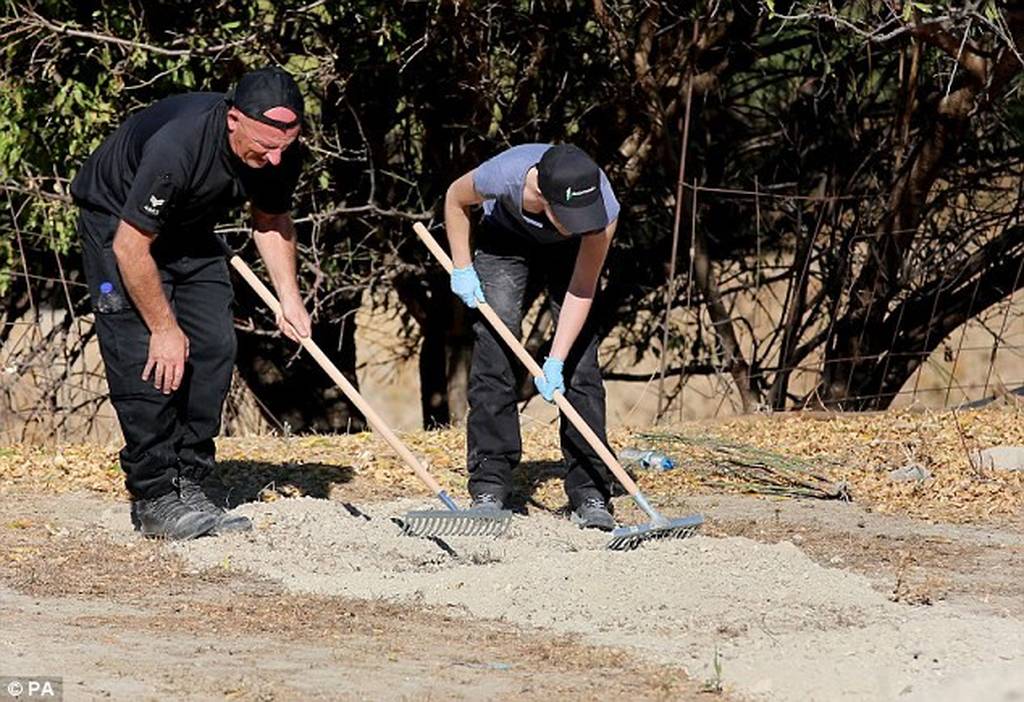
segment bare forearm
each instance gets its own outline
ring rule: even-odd
[[[444,210],[446,231],[455,267],[463,268],[472,264],[472,256],[470,244],[470,219],[467,210],[451,198],[447,196]]]
[[[580,297],[570,292],[566,293],[559,316],[550,355],[561,360],[565,360],[584,325],[589,314],[593,301],[593,297]]]
[[[258,250],[265,263],[273,285],[280,297],[299,294],[297,275],[296,233],[290,218],[279,218],[272,227],[254,229],[254,239]]]
[[[575,342],[588,317],[597,288],[600,274],[618,222],[613,220],[602,234],[585,237],[581,243],[572,277],[562,306],[552,347],[551,356],[564,360]]]
[[[301,343],[301,339],[309,336],[311,332],[311,321],[300,294],[297,276],[297,239],[294,225],[289,214],[268,214],[253,208],[253,232],[255,243],[266,266],[281,307],[277,315],[278,328],[289,338]]]
[[[177,325],[176,318],[163,290],[159,272],[147,244],[132,243],[128,237],[121,235],[120,226],[115,239],[113,249],[120,273],[128,294],[150,331],[155,332],[171,329]]]

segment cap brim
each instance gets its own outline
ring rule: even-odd
[[[254,120],[282,130],[289,130],[302,124],[302,117],[299,113],[296,119],[289,122],[286,122],[272,118],[262,114],[255,114],[235,104],[234,107],[247,117]],[[288,108],[294,112],[294,109]]]
[[[581,234],[606,228],[608,222],[603,200],[599,198],[589,205],[582,207],[567,207],[557,204],[551,204],[551,209],[562,226],[573,234]]]

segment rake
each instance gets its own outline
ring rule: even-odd
[[[703,516],[697,515],[671,519],[662,515],[654,508],[608,448],[579,414],[560,391],[556,391],[554,397],[558,407],[598,454],[641,509],[649,516],[650,521],[639,525],[618,527],[612,531],[612,538],[607,547],[614,550],[632,550],[647,541],[660,539],[685,538],[693,535],[703,523]],[[477,305],[480,312],[535,378],[544,378],[542,369],[488,304],[484,302]],[[416,233],[449,274],[453,267],[452,261],[423,224],[417,222],[413,226]]]
[[[512,514],[507,510],[483,509],[460,509],[455,502],[427,471],[416,456],[408,449],[312,339],[308,337],[300,339],[300,343],[366,418],[373,430],[380,435],[417,476],[443,503],[447,510],[410,511],[395,520],[406,535],[427,538],[447,536],[501,536],[510,525]],[[221,239],[230,263],[276,315],[281,315],[280,303],[273,294],[233,250]]]

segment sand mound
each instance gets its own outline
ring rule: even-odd
[[[990,667],[1021,665],[1024,630],[1017,622],[965,613],[943,605],[919,609],[892,603],[861,576],[817,565],[792,543],[766,545],[742,538],[707,538],[657,542],[629,553],[607,551],[605,534],[581,531],[564,520],[545,514],[517,517],[509,534],[499,539],[453,538],[442,543],[403,536],[389,518],[430,503],[407,501],[354,507],[331,501],[302,498],[240,507],[258,524],[254,533],[176,544],[172,547],[198,567],[235,567],[275,579],[294,591],[437,604],[472,617],[500,618],[521,625],[579,634],[591,642],[633,648],[652,659],[683,664],[698,680],[716,677],[713,662],[717,650],[724,683],[744,695],[774,700],[927,698],[953,683],[969,691],[976,674],[996,681]]]

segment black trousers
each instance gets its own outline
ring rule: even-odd
[[[100,242],[111,240],[119,218],[106,213],[81,208],[77,228],[82,243],[85,274],[95,310],[100,284],[110,281],[125,302],[122,311],[95,314],[96,328],[112,402],[126,443],[119,455],[128,490],[135,498],[153,498],[174,490],[173,480],[181,470],[200,480],[213,468],[215,457],[214,437],[219,433],[222,409],[229,388],[236,349],[236,340],[231,310],[233,295],[226,261],[211,237],[183,246],[157,238],[153,250],[163,287],[179,324],[191,344],[183,382],[178,390],[166,396],[141,377],[148,355],[150,332],[125,291],[111,246]]]
[[[472,356],[468,390],[467,459],[470,493],[491,492],[508,498],[512,469],[521,461],[522,447],[513,368],[519,362],[484,319],[478,316],[473,326],[475,341]],[[485,218],[477,230],[474,266],[481,281],[486,301],[515,335],[520,336],[527,287],[536,282],[546,286],[551,303],[551,312],[556,321],[572,274],[579,245],[578,239],[551,244],[536,244],[513,232],[503,230]],[[567,398],[607,446],[605,394],[597,356],[599,340],[592,323],[587,322],[565,360],[564,371]],[[560,441],[566,468],[565,489],[571,503],[576,507],[585,497],[597,495],[609,497],[609,477],[604,464],[578,431],[562,416],[560,420]]]

